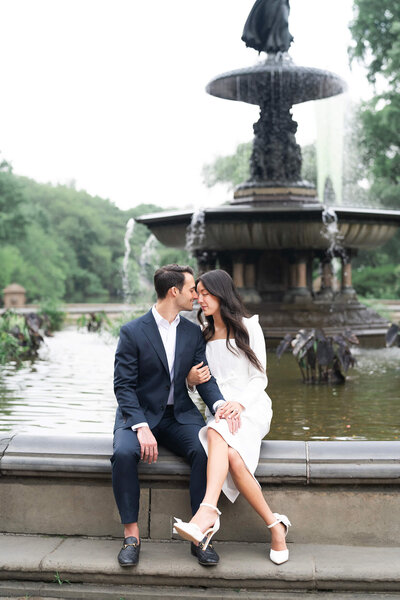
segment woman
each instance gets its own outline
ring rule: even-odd
[[[202,312],[205,318],[204,336],[207,343],[206,354],[209,366],[226,400],[217,410],[214,417],[207,411],[207,424],[199,433],[200,439],[208,455],[207,480],[206,494],[200,508],[188,524],[177,519],[174,527],[183,538],[199,542],[207,535],[204,551],[211,538],[219,528],[219,512],[217,504],[221,491],[234,503],[240,492],[262,518],[271,532],[271,546],[270,559],[278,565],[289,559],[285,539],[290,522],[286,516],[273,513],[264,499],[260,486],[254,476],[259,458],[261,440],[268,433],[272,416],[271,401],[264,390],[267,385],[265,340],[257,316],[246,318],[244,306],[229,274],[222,270],[213,270],[202,275],[197,282],[198,301]],[[203,383],[210,376],[207,367],[199,370],[194,367],[188,375],[188,385]]]

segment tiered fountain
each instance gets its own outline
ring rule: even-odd
[[[217,97],[260,105],[260,120],[255,124],[250,179],[237,187],[230,205],[205,209],[199,217],[200,227],[193,224],[193,212],[179,212],[144,215],[136,220],[147,225],[164,245],[176,247],[183,246],[188,228],[190,232],[190,248],[197,258],[200,271],[208,270],[219,266],[231,274],[250,311],[259,314],[266,338],[279,338],[302,327],[319,327],[332,334],[349,326],[359,337],[380,343],[388,326],[385,320],[359,303],[352,285],[351,260],[358,249],[373,249],[392,237],[400,224],[400,212],[396,211],[324,206],[319,200],[314,186],[301,180],[301,150],[295,139],[297,124],[292,118],[291,109],[294,104],[330,97],[344,92],[346,84],[340,77],[327,71],[295,65],[287,53],[292,40],[288,28],[289,0],[257,0],[246,22],[242,38],[248,46],[267,54],[266,60],[254,66],[219,75],[208,84],[206,92]],[[341,287],[334,293],[332,261],[336,258],[341,261]],[[312,275],[317,260],[320,264],[321,288],[317,294],[312,290]]]

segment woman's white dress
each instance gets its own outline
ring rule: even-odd
[[[207,424],[199,432],[200,441],[208,455],[207,438],[207,428],[212,427],[225,439],[229,446],[237,450],[249,471],[253,476],[259,460],[261,441],[269,431],[272,417],[271,400],[264,390],[267,386],[268,380],[266,374],[266,353],[264,336],[258,321],[258,315],[243,320],[249,334],[249,344],[263,367],[263,373],[252,365],[244,353],[237,349],[234,339],[229,341],[237,351],[238,355],[234,354],[227,348],[225,338],[207,342],[206,356],[212,374],[216,379],[225,400],[230,401],[237,401],[245,407],[241,414],[241,426],[236,434],[230,434],[226,420],[222,418],[217,424],[207,408],[206,413]],[[225,494],[231,502],[235,501],[239,493],[229,472],[222,489]]]

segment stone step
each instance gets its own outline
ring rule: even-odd
[[[140,561],[137,567],[123,569],[118,565],[116,557],[121,545],[119,540],[98,538],[33,536],[0,534],[0,595],[10,596],[7,585],[21,586],[27,596],[32,595],[30,586],[34,586],[34,582],[53,585],[47,588],[51,597],[68,598],[70,585],[96,586],[115,586],[115,590],[122,586],[131,594],[118,596],[114,591],[114,599],[134,597],[132,592],[143,588],[143,598],[150,589],[165,586],[167,591],[176,588],[186,590],[187,598],[196,598],[193,591],[210,590],[237,594],[237,590],[256,592],[294,592],[298,593],[330,591],[338,592],[400,592],[400,548],[386,547],[357,547],[333,545],[289,544],[291,558],[287,564],[276,566],[268,558],[268,544],[254,543],[216,542],[216,548],[222,560],[217,567],[208,568],[200,566],[190,554],[189,543],[180,541],[158,542],[151,541],[143,542]],[[56,588],[58,595],[50,592]]]
[[[36,582],[29,583],[0,581],[0,594],[7,592],[7,596],[0,595],[0,600],[53,600],[367,600],[399,600],[399,593],[373,592],[339,592],[259,591],[241,589],[235,590],[208,588],[189,588],[170,586],[166,587],[154,586],[118,586],[87,584],[71,584],[61,588],[56,584],[47,584]]]
[[[400,538],[400,510],[399,495],[400,473],[400,441],[362,442],[308,442],[279,440],[263,442],[256,474],[268,503],[273,511],[288,515],[293,525],[288,541],[297,544],[343,544],[343,530],[337,526],[339,513],[346,526],[346,543],[351,546],[397,546]],[[0,439],[0,531],[6,533],[112,537],[118,538],[121,534],[121,525],[112,490],[110,466],[112,436],[66,436],[17,434],[11,438]],[[181,458],[162,448],[156,465],[140,464],[141,491],[139,520],[141,535],[154,541],[171,540],[173,514],[190,520],[189,483],[190,468]],[[218,540],[229,542],[264,542],[265,529],[260,518],[242,496],[232,505],[223,494],[218,505],[223,514]],[[60,506],[63,516],[60,520]]]

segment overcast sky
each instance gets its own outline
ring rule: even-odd
[[[45,182],[62,183],[75,179],[77,188],[108,198],[124,209],[146,202],[175,207],[215,205],[229,199],[222,187],[210,191],[201,183],[201,167],[219,155],[233,152],[237,144],[252,139],[252,123],[258,119],[258,107],[207,96],[205,89],[207,82],[219,73],[252,64],[258,60],[257,52],[246,47],[240,39],[244,23],[255,0],[60,0],[0,0],[1,109],[0,114],[0,153],[13,164],[14,172]],[[352,0],[291,0],[290,30],[296,40],[289,52],[297,64],[329,69],[348,80],[351,96],[356,99],[369,94],[361,68],[349,70],[347,52],[350,39],[348,24],[352,16]],[[301,144],[313,141],[315,134],[313,106],[295,108],[295,118],[299,121],[298,140]]]

